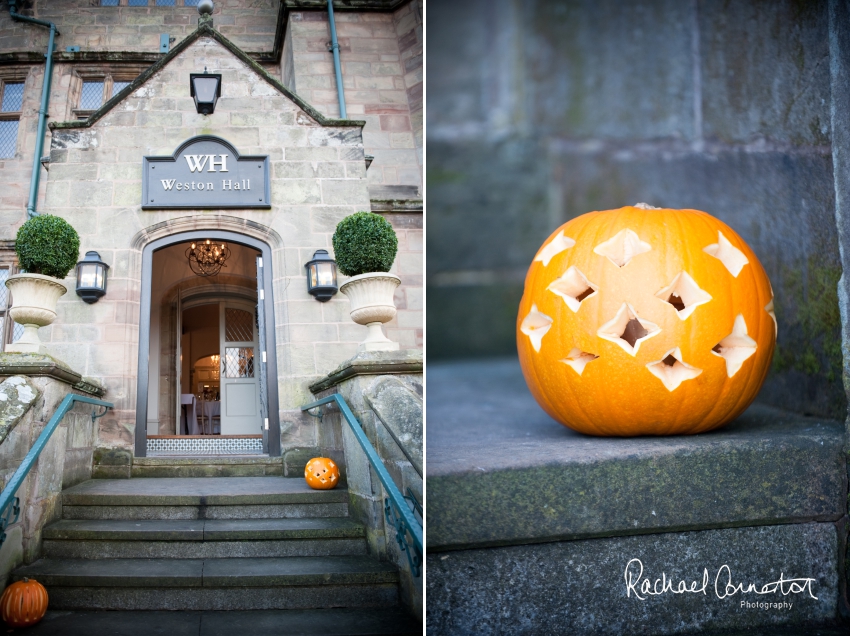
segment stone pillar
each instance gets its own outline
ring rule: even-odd
[[[91,478],[96,426],[92,419],[93,405],[77,403],[63,418],[17,492],[20,502],[20,518],[6,529],[7,537],[0,549],[0,584],[5,585],[9,572],[22,563],[30,563],[41,556],[42,527],[62,517],[61,491]],[[70,393],[80,393],[102,398],[106,390],[93,380],[85,379],[64,364],[47,355],[7,353],[0,355],[0,466],[0,486],[5,487],[64,398]]]
[[[423,484],[422,475],[423,466],[422,385],[423,358],[420,350],[403,350],[390,352],[361,352],[309,388],[318,399],[339,392],[350,407],[402,494],[408,496],[408,488],[417,502],[422,503]],[[350,514],[366,527],[370,552],[399,566],[403,599],[418,616],[422,610],[422,579],[413,576],[408,560],[395,539],[395,530],[386,520],[384,510],[386,492],[353,433],[336,408],[324,407],[318,438],[319,454],[335,459],[339,463],[343,480],[348,485]]]

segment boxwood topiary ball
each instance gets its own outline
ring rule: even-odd
[[[388,272],[394,261],[398,247],[398,240],[390,223],[381,216],[370,212],[358,212],[343,219],[337,226],[332,241],[338,268],[341,273],[347,276],[353,276],[373,272]]]
[[[78,233],[69,223],[60,217],[49,215],[41,215],[30,219],[18,230],[15,247],[20,267],[31,273],[35,273],[62,279],[74,268],[78,260],[80,244]]]

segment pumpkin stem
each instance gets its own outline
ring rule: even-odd
[[[642,202],[641,202],[634,204],[632,207],[639,209],[649,210],[653,210],[662,209],[662,208],[649,205],[649,204]]]

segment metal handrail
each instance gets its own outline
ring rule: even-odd
[[[105,411],[98,416],[93,409],[92,416],[92,422],[106,414],[107,409],[115,407],[112,403],[76,394],[68,394],[62,401],[57,410],[45,426],[30,450],[8,482],[0,495],[0,547],[6,539],[6,527],[18,521],[20,512],[20,499],[16,495],[32,467],[47,444],[51,436],[63,418],[74,406],[74,402],[80,402],[105,407]]]
[[[393,481],[389,473],[342,395],[337,393],[301,407],[302,412],[327,404],[335,403],[354,434],[369,461],[379,478],[388,496],[385,502],[385,513],[391,522],[395,521],[390,514],[391,510],[390,505],[396,510],[394,516],[401,525],[396,525],[397,533],[397,540],[406,553],[410,561],[414,576],[418,576],[418,572],[422,561],[423,548],[422,527],[406,503],[405,498]],[[404,536],[404,530],[412,537],[416,553],[413,557],[409,552]]]

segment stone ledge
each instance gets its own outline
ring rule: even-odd
[[[563,540],[705,529],[838,520],[846,511],[847,475],[843,423],[804,417],[756,404],[740,418],[721,430],[700,435],[651,438],[593,438],[573,432],[548,417],[530,397],[516,359],[488,361],[430,365],[429,372],[427,445],[428,503],[428,551],[434,551]]]
[[[424,209],[423,201],[421,199],[417,200],[399,199],[370,199],[371,211],[375,213],[413,213],[422,214]]]
[[[106,392],[105,387],[94,378],[84,377],[72,369],[65,363],[47,354],[19,353],[0,353],[0,378],[17,375],[30,376],[46,376],[70,384],[75,390],[99,397],[104,396]]]
[[[428,634],[570,634],[574,636],[618,636],[622,634],[712,634],[728,636],[826,636],[826,632],[803,632],[799,626],[837,626],[842,596],[837,571],[842,528],[830,523],[807,523],[571,541],[427,554]],[[785,578],[811,578],[811,592],[790,593],[787,583],[783,591],[761,595],[737,593],[726,596],[726,583],[762,586],[778,580],[781,572]],[[675,589],[681,581],[701,587],[707,573],[706,593],[671,593],[635,595],[647,580],[661,588],[662,574]],[[781,611],[741,607],[741,602],[787,603]],[[631,559],[640,559],[628,569],[637,585],[627,593],[625,574]],[[798,626],[791,631],[781,631],[782,627]],[[429,482],[429,505],[433,507]],[[719,594],[714,591],[719,576]]]
[[[413,349],[387,352],[361,352],[343,363],[336,369],[323,378],[308,386],[311,393],[316,394],[334,387],[346,380],[359,375],[373,375],[407,373],[423,373],[423,358],[422,351]]]

